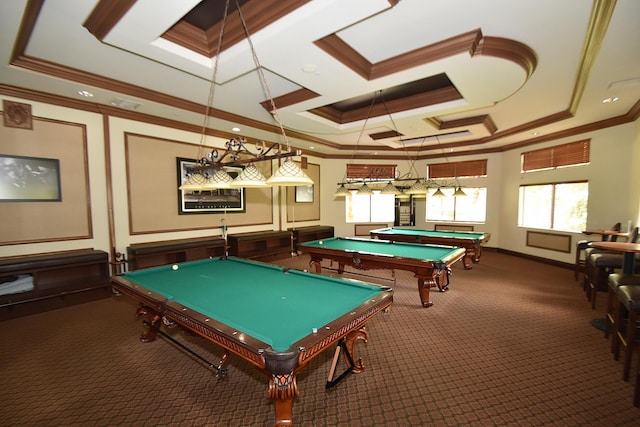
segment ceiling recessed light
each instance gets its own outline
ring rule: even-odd
[[[241,129],[237,127],[233,127],[232,130],[234,132],[239,132],[240,130]]]
[[[619,100],[619,97],[611,97],[603,100],[602,103],[607,104],[607,103],[611,103],[615,102]]]
[[[314,64],[304,64],[302,67],[303,72],[308,73],[313,73],[317,71],[317,66]]]
[[[84,90],[80,90],[79,89],[78,94],[85,97],[90,98],[94,96],[91,92]]]
[[[135,101],[123,99],[121,98],[113,98],[109,103],[110,105],[121,108],[125,109],[134,110],[138,109],[141,105],[141,104]]]

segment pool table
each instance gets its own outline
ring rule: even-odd
[[[482,245],[489,241],[490,237],[490,233],[478,232],[454,231],[442,231],[404,228],[383,228],[370,231],[370,237],[400,242],[447,245],[461,247],[465,248],[466,252],[463,262],[465,269],[472,269],[472,262],[477,263],[480,258]]]
[[[310,269],[320,274],[322,268],[322,260],[327,259],[339,263],[338,272],[343,274],[345,264],[361,270],[375,269],[407,270],[413,272],[418,279],[418,289],[421,302],[423,307],[429,307],[433,305],[429,293],[431,287],[437,287],[441,292],[446,291],[449,283],[450,267],[457,261],[464,257],[466,249],[442,245],[429,245],[388,241],[386,240],[338,237],[299,244],[302,250],[310,255]]]
[[[383,287],[358,281],[343,280],[232,257],[220,257],[139,270],[111,277],[114,290],[132,298],[140,304],[136,312],[137,317],[146,317],[148,328],[140,337],[143,342],[153,341],[163,323],[175,323],[224,348],[224,361],[230,352],[245,359],[269,376],[268,396],[274,403],[276,425],[292,425],[293,398],[298,395],[296,375],[314,357],[337,342],[343,347],[353,363],[352,372],[358,373],[364,369],[362,362],[353,358],[356,341],[368,339],[365,323],[392,304],[393,290],[389,287]]]

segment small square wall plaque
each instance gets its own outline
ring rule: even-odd
[[[31,110],[31,105],[29,104],[20,103],[6,100],[3,100],[4,124],[7,127],[26,129],[33,129],[33,126]]]

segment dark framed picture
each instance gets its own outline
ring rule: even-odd
[[[60,163],[58,159],[41,158],[0,154],[0,202],[61,201]]]
[[[295,202],[300,203],[312,203],[314,200],[314,188],[313,183],[312,185],[300,186],[295,186]]]
[[[179,214],[198,214],[211,213],[234,212],[246,212],[246,196],[243,188],[232,188],[230,189],[218,189],[206,191],[184,190],[178,190]],[[178,183],[178,187],[185,183],[196,170],[197,163],[194,159],[177,158]],[[242,169],[238,167],[225,167],[225,169],[230,176],[234,178],[240,173]]]

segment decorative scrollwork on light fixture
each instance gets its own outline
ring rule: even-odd
[[[225,143],[225,151],[215,148],[204,157],[197,160],[195,169],[187,178],[187,182],[179,188],[183,190],[209,190],[226,188],[249,187],[265,187],[273,185],[289,186],[314,184],[312,180],[306,176],[296,163],[287,159],[303,154],[300,150],[283,151],[281,144],[274,144],[268,147],[263,141],[255,144],[253,151],[245,138],[233,138]],[[256,162],[272,160],[274,159],[286,159],[280,169],[285,168],[285,172],[278,175],[278,171],[267,180],[255,165]],[[228,167],[234,167],[247,165],[237,177],[233,179],[224,169]]]

